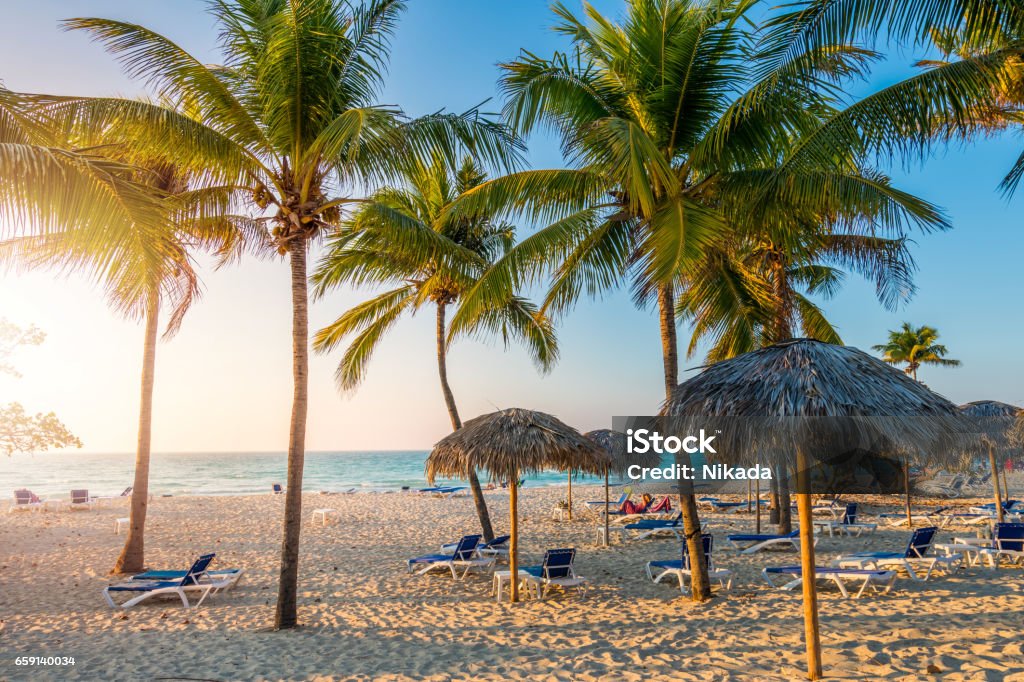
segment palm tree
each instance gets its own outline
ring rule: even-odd
[[[843,266],[875,281],[877,296],[888,309],[909,297],[914,289],[912,279],[913,261],[907,249],[900,219],[889,225],[883,207],[870,200],[860,205],[831,205],[828,199],[792,207],[781,202],[762,211],[761,217],[782,216],[780,221],[751,220],[748,212],[744,221],[705,253],[704,260],[691,266],[684,276],[677,311],[680,318],[694,323],[687,355],[692,357],[700,340],[712,340],[706,361],[715,362],[789,339],[799,330],[801,335],[832,343],[842,343],[839,334],[810,296],[832,297],[843,283]],[[779,471],[772,481],[770,522],[778,524],[779,534],[792,531],[788,480],[785,471]],[[902,196],[899,201],[926,226],[945,227],[937,211],[914,197]],[[888,185],[885,177],[873,172],[863,180]]]
[[[257,230],[250,220],[226,212],[232,200],[232,188],[208,184],[211,176],[202,176],[154,155],[127,154],[120,141],[132,133],[124,129],[65,131],[68,154],[79,154],[72,148],[85,142],[106,154],[102,161],[116,170],[120,186],[141,193],[162,210],[155,216],[145,215],[146,222],[121,218],[112,211],[110,222],[70,221],[56,225],[45,224],[39,229],[0,243],[0,260],[26,267],[47,268],[69,273],[83,271],[104,288],[111,306],[120,314],[145,323],[138,435],[129,528],[123,548],[115,563],[112,573],[141,572],[144,568],[144,542],[151,447],[156,346],[162,308],[170,311],[164,338],[172,337],[180,327],[183,317],[199,293],[199,283],[189,251],[196,249],[218,252],[222,263],[238,253]],[[55,135],[61,128],[51,114],[64,105],[55,98],[22,96],[22,112],[34,125]]]
[[[878,298],[886,309],[893,309],[897,303],[907,300],[914,291],[912,276],[914,264],[903,236],[884,237],[852,233],[816,226],[811,231],[796,230],[789,243],[776,243],[767,235],[743,240],[727,239],[707,251],[705,259],[690,269],[685,278],[677,309],[680,319],[691,321],[694,326],[686,357],[693,357],[702,340],[712,343],[704,360],[711,364],[791,338],[798,329],[800,335],[831,343],[842,344],[839,333],[811,297],[830,298],[837,293],[845,278],[845,270],[850,270],[874,281]]]
[[[875,44],[880,39],[917,46],[934,44],[947,59],[918,61],[924,71],[870,94],[844,110],[835,112],[820,133],[806,143],[810,154],[827,155],[831,149],[853,146],[867,152],[901,156],[908,160],[922,160],[934,145],[1012,125],[1019,121],[1022,92],[1022,53],[1024,49],[1024,5],[1017,2],[993,2],[989,0],[869,0],[853,3],[846,0],[798,0],[764,23],[765,43],[774,55],[767,67],[783,70],[798,68],[803,53],[839,43]],[[1011,193],[1024,175],[1024,152],[1001,183],[1004,190]]]
[[[514,240],[514,226],[480,215],[465,219],[447,220],[445,210],[454,200],[486,179],[484,171],[468,156],[454,174],[439,154],[430,165],[417,164],[404,173],[403,186],[382,188],[373,194],[328,242],[328,250],[313,276],[316,297],[342,285],[385,285],[393,288],[351,309],[313,336],[314,349],[325,353],[334,349],[348,336],[356,334],[338,366],[336,377],[341,390],[353,390],[363,379],[372,354],[387,332],[405,314],[414,314],[427,304],[435,306],[437,363],[441,389],[453,431],[463,426],[447,376],[447,352],[451,340],[447,334],[446,312],[492,263],[510,248]],[[470,332],[497,332],[507,341],[511,335],[525,343],[539,366],[547,370],[557,358],[557,345],[551,326],[528,301],[515,295],[488,315],[478,318],[478,327]],[[410,221],[421,231],[433,231],[439,238],[430,250],[416,249],[394,238]],[[485,540],[492,540],[494,535],[478,476],[471,468],[467,474]]]
[[[202,158],[249,193],[251,203],[264,212],[276,253],[289,258],[291,276],[293,396],[289,432],[287,485],[275,627],[290,628],[297,624],[297,589],[305,429],[308,403],[308,323],[307,254],[310,244],[337,227],[344,207],[359,201],[351,193],[366,184],[385,180],[413,161],[440,149],[453,161],[461,148],[469,147],[487,163],[506,163],[515,150],[502,129],[471,112],[462,116],[440,113],[410,121],[398,108],[376,105],[392,33],[404,4],[399,0],[367,0],[359,5],[343,0],[216,0],[210,10],[219,28],[223,65],[207,65],[165,37],[136,24],[106,19],[82,18],[65,21],[66,28],[86,31],[120,59],[130,75],[144,78],[158,94],[201,112],[202,129],[184,137],[165,130],[173,120],[165,111],[129,109],[117,101],[90,108],[89,117],[94,124],[131,118],[151,126],[144,145],[167,153]],[[409,229],[402,237],[427,249],[437,235]]]
[[[762,50],[748,23],[753,3],[740,1],[636,0],[619,25],[585,4],[583,19],[556,3],[557,31],[572,40],[574,52],[545,59],[527,52],[504,66],[505,116],[522,135],[544,125],[559,131],[570,169],[519,172],[487,182],[453,205],[452,212],[498,211],[510,207],[548,225],[513,248],[468,292],[451,325],[456,331],[509,292],[548,274],[554,279],[541,311],[565,314],[582,295],[595,295],[629,282],[638,304],[657,306],[661,337],[665,396],[678,384],[676,300],[689,268],[702,261],[710,248],[740,229],[748,233],[766,226],[786,234],[785,208],[798,210],[793,220],[811,222],[830,210],[840,224],[866,212],[907,222],[932,222],[934,213],[860,169],[865,165],[854,147],[833,147],[827,156],[805,146],[840,102],[839,81],[861,73],[873,54],[842,44],[807,51],[771,70],[776,54]],[[700,524],[692,492],[682,480],[680,492],[689,551],[700,557]],[[692,582],[695,600],[710,595],[705,575]]]
[[[890,330],[888,343],[873,346],[874,350],[883,353],[883,361],[895,365],[906,364],[904,371],[916,381],[918,369],[923,365],[957,367],[961,365],[961,361],[944,357],[948,351],[944,345],[937,343],[939,336],[937,329],[927,326],[914,327],[910,322],[904,322],[898,330]]]

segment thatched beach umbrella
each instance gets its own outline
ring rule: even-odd
[[[609,463],[604,472],[605,480],[604,490],[605,494],[604,537],[605,547],[609,544],[609,515],[610,510],[609,487],[609,472],[612,471],[624,476],[628,468],[632,465],[649,468],[658,467],[662,461],[660,455],[651,449],[646,453],[628,453],[625,433],[607,429],[600,429],[588,432],[584,436],[602,448],[610,458]]]
[[[426,460],[426,477],[432,483],[437,476],[461,476],[469,467],[487,471],[492,481],[510,481],[510,566],[513,603],[518,601],[518,482],[522,474],[535,473],[545,470],[575,470],[596,474],[604,472],[609,462],[608,454],[574,429],[549,414],[517,408],[511,408],[483,415],[465,422],[462,428],[439,441]]]
[[[885,447],[903,457],[913,453],[929,453],[934,460],[942,457],[938,443],[961,444],[963,421],[955,405],[883,362],[855,348],[837,346],[807,339],[794,339],[709,366],[693,378],[677,386],[662,412],[673,419],[673,430],[714,429],[716,417],[728,417],[729,427],[716,434],[716,454],[708,457],[753,466],[766,456],[768,465],[781,469],[795,465],[800,529],[803,600],[809,679],[819,679],[822,672],[815,581],[815,567],[809,471],[812,457],[826,455],[821,449],[854,439]],[[793,418],[830,418],[815,420]]]
[[[1009,434],[1018,416],[1023,413],[1020,408],[1006,403],[995,401],[976,401],[960,406],[961,412],[972,419],[978,432],[978,443],[987,449],[991,469],[997,519],[1001,524],[1004,520],[1003,501],[1000,489],[999,474],[995,453],[997,449],[1004,451],[1013,446],[1010,441]],[[1008,494],[1004,472],[1004,492]]]

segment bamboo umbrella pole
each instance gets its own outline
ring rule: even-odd
[[[1006,462],[1004,461],[1002,468],[1003,483],[1002,490],[1006,502],[1008,502],[1010,498],[1009,487],[1008,488],[1006,469]]]
[[[604,546],[609,546],[609,524],[610,506],[609,483],[609,468],[605,467],[605,504],[604,527]]]
[[[760,500],[761,502],[760,493],[760,477],[755,480],[755,487],[757,503],[755,511],[756,525],[755,534],[761,534],[761,509]]]
[[[1000,489],[999,473],[997,469],[997,464],[994,445],[989,441],[988,448],[989,461],[992,471],[992,478],[997,519],[998,523],[1004,523],[1004,513],[1002,499],[1002,495]]]
[[[568,489],[567,498],[568,508],[568,520],[572,521],[573,518],[572,513],[572,470],[569,470],[568,475]]]
[[[802,584],[805,637],[807,651],[808,679],[817,681],[822,675],[821,649],[815,577],[815,556],[811,497],[809,491],[809,477],[807,457],[802,448],[798,447],[796,451],[798,484],[797,501],[798,505]]]
[[[747,507],[747,513],[750,513],[751,509],[752,482],[748,478],[747,487],[746,501]]]
[[[908,528],[912,528],[913,524],[911,506],[910,468],[909,462],[904,462],[904,479],[905,505],[906,516],[908,524]]]
[[[510,556],[509,556],[511,576],[511,597],[510,601],[514,603],[519,601],[518,554],[518,474],[517,471],[510,489],[510,533],[511,537],[510,542]]]

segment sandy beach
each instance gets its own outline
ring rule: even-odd
[[[554,680],[723,680],[802,679],[804,659],[799,592],[771,591],[758,575],[762,566],[795,563],[794,551],[742,556],[725,546],[725,534],[753,529],[748,515],[704,515],[718,542],[715,559],[737,575],[734,589],[699,607],[681,596],[675,583],[652,584],[643,573],[646,560],[677,557],[678,542],[670,538],[597,546],[593,519],[554,522],[550,511],[565,489],[527,489],[521,497],[523,563],[538,563],[546,547],[576,546],[578,572],[592,581],[586,597],[557,593],[540,602],[495,603],[489,576],[472,574],[460,583],[441,571],[421,577],[408,575],[403,561],[477,528],[470,498],[443,499],[411,494],[305,495],[300,581],[300,630],[270,632],[275,598],[283,496],[157,498],[152,502],[145,541],[148,566],[183,569],[200,552],[217,552],[216,567],[243,567],[246,575],[234,590],[216,595],[198,609],[185,610],[175,601],[145,603],[125,612],[107,607],[100,595],[124,536],[114,535],[114,520],[127,509],[1,514],[0,679],[407,680],[549,679]],[[834,589],[821,591],[822,642],[828,679],[1024,680],[1020,614],[1024,611],[1024,570],[967,568],[954,575],[919,584],[901,577],[890,595],[844,600]],[[822,538],[817,550],[824,561],[842,551],[903,548],[907,530],[883,528],[864,538]],[[15,656],[74,656],[74,667],[15,667]],[[507,494],[497,490],[487,494],[498,529],[507,527]],[[342,522],[325,526],[310,521],[313,508],[337,508]],[[577,500],[600,499],[600,488],[577,487]],[[941,534],[940,541],[974,532],[955,526]]]

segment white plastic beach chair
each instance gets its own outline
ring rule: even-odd
[[[493,556],[479,556],[476,551],[480,541],[481,535],[468,535],[461,538],[453,552],[449,554],[433,554],[412,558],[407,561],[408,571],[421,575],[437,568],[448,568],[451,572],[453,579],[459,579],[457,568],[463,568],[462,579],[474,568],[493,568],[497,558]]]
[[[44,507],[44,501],[29,490],[27,489],[14,490],[14,496],[9,510],[9,514],[16,511],[38,511]]]
[[[113,608],[127,609],[143,601],[156,596],[174,595],[179,597],[184,607],[189,608],[193,606],[186,595],[190,592],[198,592],[201,596],[194,606],[199,607],[208,596],[237,582],[237,577],[233,582],[231,578],[221,580],[213,579],[208,575],[207,570],[215,555],[208,554],[199,557],[180,579],[150,581],[133,579],[123,583],[105,587],[103,594],[106,602]],[[119,605],[114,602],[111,593],[137,593],[138,595]]]
[[[94,497],[93,499],[97,506],[101,506],[105,502],[110,502],[110,503],[130,500],[132,495],[133,487],[129,486],[123,491],[119,495],[103,496]]]
[[[894,527],[909,526],[915,523],[935,525],[941,528],[945,528],[951,520],[950,516],[943,513],[951,508],[947,506],[942,506],[929,511],[916,510],[912,512],[909,522],[906,513],[886,513],[878,514],[878,518],[884,519],[889,526]]]
[[[773,534],[738,534],[728,535],[726,539],[734,549],[739,550],[741,554],[752,554],[770,548],[782,546],[790,546],[799,551],[800,545],[799,529],[795,529],[791,532],[783,535]],[[819,535],[815,533],[813,537],[813,544],[817,545]]]
[[[838,588],[843,597],[850,598],[850,592],[847,587],[846,582],[861,585],[853,596],[857,598],[863,595],[869,586],[876,592],[889,592],[897,577],[897,571],[859,569],[832,567],[815,567],[815,579],[831,581]],[[802,566],[783,566],[781,567],[765,567],[762,571],[763,578],[774,588],[792,590],[803,585]],[[771,576],[783,576],[790,579],[783,584],[777,584]]]
[[[883,569],[889,567],[906,570],[911,579],[917,581],[927,581],[936,569],[941,567],[948,573],[955,572],[962,564],[963,556],[957,552],[944,557],[931,553],[935,535],[938,530],[937,526],[914,530],[905,552],[862,552],[838,557],[832,562],[834,567]]]
[[[70,491],[69,504],[69,510],[83,509],[92,510],[94,506],[95,500],[89,496],[88,490],[84,489],[75,489]]]
[[[681,593],[686,591],[686,579],[692,576],[690,561],[687,544],[683,541],[681,559],[677,560],[657,561],[651,561],[646,564],[645,570],[647,575],[655,584],[666,578],[677,578]],[[713,559],[713,536],[709,534],[702,534],[702,541],[709,580],[717,581],[723,590],[731,590],[733,574],[727,569],[715,567]],[[654,569],[661,569],[658,574],[654,576]]]
[[[546,550],[542,565],[536,566],[526,566],[519,569],[527,574],[524,580],[524,584],[528,592],[541,601],[550,587],[559,587],[565,590],[572,588],[576,589],[581,595],[585,593],[587,579],[576,574],[573,564],[576,550],[571,548]]]
[[[860,536],[865,532],[873,533],[877,528],[877,524],[858,522],[858,503],[847,503],[845,510],[841,519],[813,520],[814,528],[827,531],[831,538],[835,533]]]
[[[998,568],[1000,561],[1005,558],[1012,564],[1024,564],[1024,523],[997,523],[993,534],[992,547],[980,550],[983,554],[991,556],[991,563]]]

